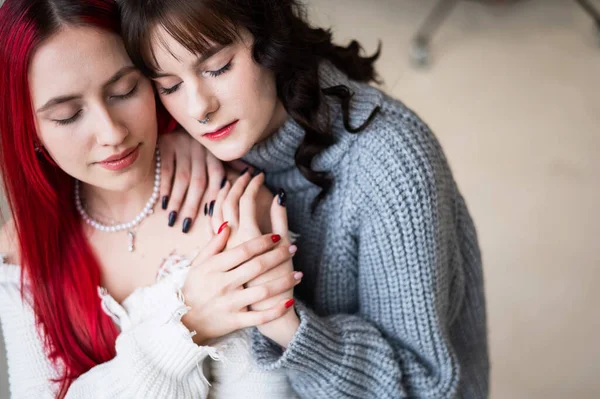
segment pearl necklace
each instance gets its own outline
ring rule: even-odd
[[[85,210],[81,201],[80,188],[80,183],[77,179],[75,182],[75,204],[78,211],[84,221],[89,225],[98,230],[105,232],[117,232],[125,230],[128,230],[129,244],[128,248],[129,252],[133,252],[135,249],[135,233],[132,229],[140,224],[147,216],[151,215],[154,211],[153,209],[159,197],[160,181],[160,169],[161,163],[159,150],[157,146],[156,151],[156,163],[154,185],[153,192],[150,198],[147,202],[144,208],[134,219],[129,222],[111,225],[106,225],[99,222],[90,216]]]

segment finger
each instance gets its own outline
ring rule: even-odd
[[[294,304],[294,299],[284,299],[276,305],[269,309],[261,311],[255,311],[241,312],[236,315],[236,325],[240,328],[245,328],[265,324],[277,319],[287,313],[287,312]]]
[[[293,272],[281,277],[258,286],[243,289],[243,290],[236,292],[232,295],[232,306],[236,311],[243,308],[260,302],[290,290],[301,282],[303,276],[303,272]]]
[[[189,186],[185,197],[185,201],[181,210],[181,214],[184,218],[183,231],[185,233],[189,232],[193,220],[197,218],[201,201],[207,185],[207,173],[205,161],[203,159],[205,151],[203,147],[197,146],[192,147],[191,172],[191,177]]]
[[[224,219],[229,221],[234,225],[239,226],[239,203],[240,199],[244,192],[252,177],[249,172],[247,172],[242,175],[235,181],[224,202],[223,207],[223,215]]]
[[[191,159],[187,156],[182,156],[176,159],[175,179],[173,183],[173,187],[171,191],[171,197],[169,201],[169,226],[172,227],[175,223],[186,193],[190,183],[191,175]]]
[[[240,226],[247,224],[248,225],[254,225],[258,229],[256,204],[259,191],[264,182],[264,173],[260,173],[251,180],[244,192],[239,202]]]
[[[228,194],[231,188],[231,184],[227,181],[225,181],[225,186],[219,190],[215,201],[213,206],[211,222],[215,234],[224,221],[229,219],[224,218],[222,210],[224,201]]]
[[[273,249],[281,240],[280,235],[272,235],[271,234],[261,236],[245,242],[214,257],[211,261],[210,267],[212,267],[219,271],[225,272],[231,270],[255,257]]]
[[[255,169],[253,166],[240,159],[239,159],[228,162],[227,165],[228,167],[240,173],[244,170],[247,169],[251,174],[254,173]]]
[[[175,167],[174,166],[174,152],[166,149],[161,150],[161,172],[160,193],[162,209],[166,210],[168,206],[171,193],[172,183],[174,176]]]
[[[208,172],[209,183],[209,187],[213,189],[218,190],[223,187],[224,180],[223,180],[226,174],[224,166],[222,162],[211,153],[208,151],[206,151],[206,164]]]
[[[232,286],[240,286],[245,284],[264,274],[282,264],[292,258],[298,247],[283,244],[277,248],[255,257],[249,261],[232,270],[229,271],[226,278]]]
[[[287,211],[285,206],[286,202],[286,194],[284,190],[280,189],[278,193],[274,198],[272,202],[271,209],[271,218],[272,230],[274,234],[278,234],[283,237],[288,238],[289,234],[288,220],[287,215]]]
[[[220,232],[211,238],[211,239],[201,251],[196,255],[192,261],[195,265],[202,264],[206,262],[210,259],[221,253],[225,248],[231,232],[231,229],[224,223],[221,227]]]

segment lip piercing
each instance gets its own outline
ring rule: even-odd
[[[210,120],[209,116],[207,115],[205,119],[203,120],[202,120],[197,121],[201,124],[207,124]]]

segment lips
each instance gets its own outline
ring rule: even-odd
[[[238,123],[238,119],[236,121],[224,126],[213,132],[203,134],[203,137],[214,141],[223,139],[229,135]]]
[[[124,169],[130,166],[138,159],[140,151],[139,152],[140,145],[129,149],[119,154],[107,158],[103,161],[99,162],[97,164],[106,169],[113,171],[119,171]]]
[[[107,158],[100,162],[98,163],[108,163],[117,161],[121,160],[129,155],[136,150],[138,146],[135,146],[124,151],[119,154],[114,155]]]

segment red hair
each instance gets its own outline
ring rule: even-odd
[[[64,397],[72,381],[96,365],[106,362],[115,357],[115,342],[119,332],[111,319],[102,311],[97,291],[101,278],[99,263],[87,239],[73,200],[73,179],[45,157],[36,153],[34,147],[37,137],[28,80],[28,69],[34,51],[43,41],[66,25],[94,26],[119,34],[119,16],[116,3],[110,0],[7,0],[0,10],[0,35],[4,43],[0,48],[0,144],[0,168],[18,239],[22,282],[27,277],[37,326],[42,335],[47,356],[61,373],[54,382],[58,383],[57,398]],[[169,122],[160,111],[159,126]],[[24,287],[22,283],[21,294],[24,299]]]

